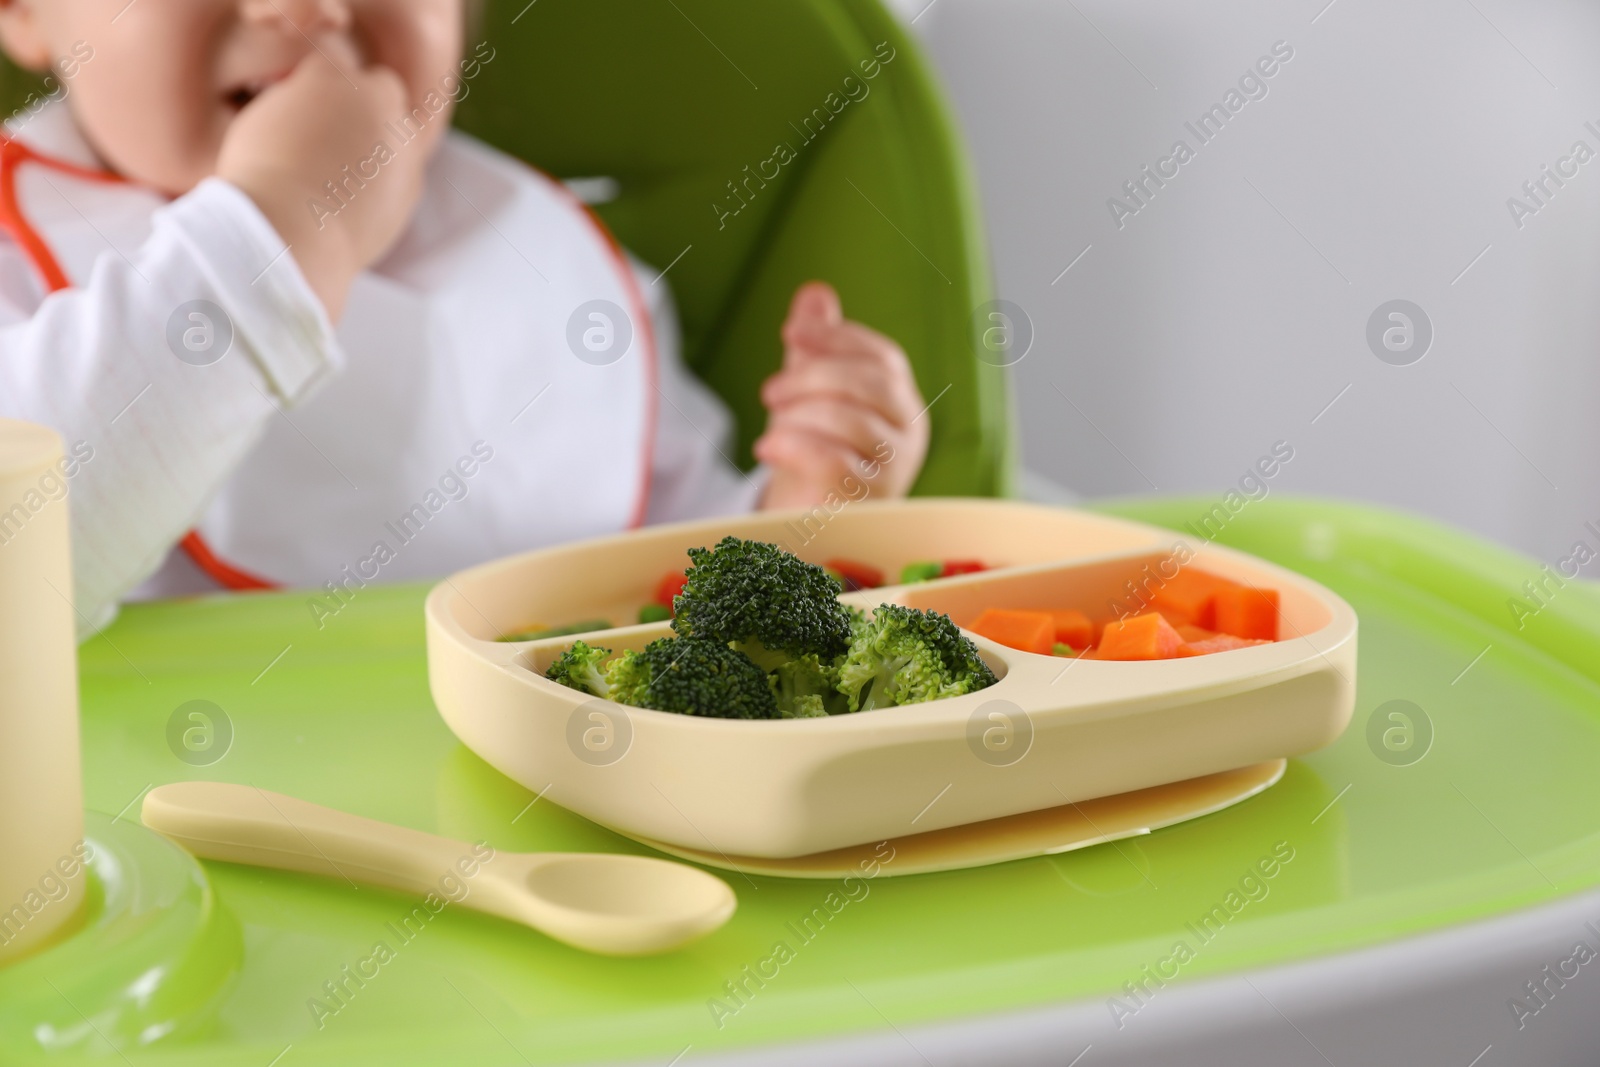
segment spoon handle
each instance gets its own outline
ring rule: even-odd
[[[197,781],[162,785],[151,790],[143,800],[142,819],[147,826],[171,838],[199,857],[279,869],[299,871],[419,893],[449,893],[494,855],[494,850],[362,817],[245,785]]]

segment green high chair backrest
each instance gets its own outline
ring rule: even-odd
[[[933,442],[917,493],[991,495],[1008,492],[1013,448],[1006,372],[979,358],[975,313],[992,295],[976,202],[957,135],[925,59],[899,23],[874,0],[491,0],[465,51],[480,60],[460,102],[456,125],[560,178],[611,178],[617,195],[596,209],[626,247],[665,274],[678,304],[686,362],[728,402],[737,419],[736,462],[751,464],[749,446],[765,424],[757,387],[781,361],[778,327],[797,284],[818,277],[838,287],[847,314],[897,339],[907,351],[929,408]],[[0,106],[20,107],[38,80],[10,69],[0,73]]]

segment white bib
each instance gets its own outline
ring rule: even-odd
[[[281,585],[310,586],[437,575],[476,560],[623,529],[643,521],[654,432],[656,364],[649,315],[627,259],[596,219],[559,183],[461,134],[451,133],[431,161],[419,210],[394,250],[355,281],[337,333],[347,365],[307,401],[268,420],[262,439],[209,504],[197,529],[220,560]],[[87,220],[35,183],[51,181],[79,207],[123,197],[117,207],[90,215],[120,220],[105,237],[121,249],[143,242],[161,198],[134,186],[98,183],[30,166],[19,171],[19,202],[71,281],[84,280],[106,245],[86,232]],[[141,593],[193,589],[192,565],[176,551]]]

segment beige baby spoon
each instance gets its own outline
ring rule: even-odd
[[[358,816],[249,786],[210,782],[187,782],[158,786],[144,797],[142,821],[200,857],[322,875],[423,894],[528,925],[579,949],[611,955],[641,955],[671,950],[719,928],[733,915],[737,897],[723,880],[686,864],[649,857],[601,853],[505,853]]]

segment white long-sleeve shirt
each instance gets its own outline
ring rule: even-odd
[[[764,478],[739,472],[724,457],[728,411],[681,365],[668,285],[633,261],[624,269],[607,239],[555,182],[463,135],[451,133],[429,165],[425,193],[407,232],[385,259],[357,279],[343,320],[334,328],[272,226],[241,191],[216,178],[171,201],[131,184],[95,181],[39,162],[16,166],[17,204],[73,287],[52,293],[22,246],[0,239],[0,415],[44,423],[92,454],[70,481],[76,601],[84,633],[109,622],[120,599],[211,590],[218,586],[173,545],[192,527],[228,563],[282,585],[312,587],[438,575],[494,556],[650,522],[751,510]],[[99,165],[60,104],[30,116],[15,137],[40,155],[89,169]],[[624,308],[622,322],[590,314],[593,299]],[[627,350],[590,352],[632,328]]]

